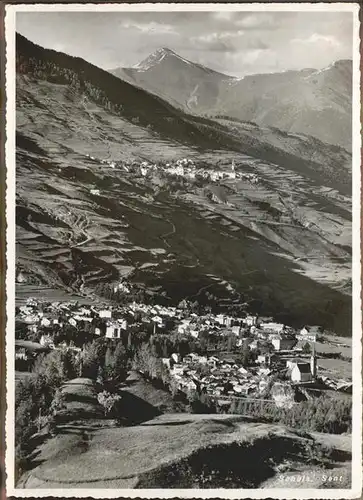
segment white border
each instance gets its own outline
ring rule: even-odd
[[[7,263],[6,282],[7,299],[6,304],[7,324],[6,328],[7,390],[6,434],[7,447],[6,451],[7,495],[17,497],[83,497],[106,498],[126,497],[135,498],[227,498],[231,499],[244,498],[258,499],[269,498],[294,499],[345,499],[360,498],[362,491],[362,401],[361,358],[362,353],[361,338],[361,239],[360,230],[361,198],[360,193],[361,179],[360,92],[359,16],[359,5],[350,3],[281,4],[277,3],[269,4],[145,4],[59,4],[7,5],[5,9],[6,69],[6,163],[7,167],[6,186],[6,219],[7,223],[6,236],[7,243],[6,250]],[[348,489],[222,489],[195,490],[161,489],[142,490],[126,489],[24,489],[14,488],[14,388],[10,381],[14,381],[14,359],[15,303],[15,18],[16,12],[87,12],[160,11],[246,11],[345,12],[351,12],[353,16],[353,150],[353,243],[352,275],[353,283],[353,381],[353,409],[352,456],[352,487]]]
[[[257,3],[233,3],[229,4],[205,3],[201,4],[185,3],[181,4],[169,3],[164,3],[154,4],[150,3],[130,4],[126,3],[120,4],[34,4],[22,4],[11,6],[7,6],[6,10],[10,9],[19,12],[74,12],[81,11],[96,12],[149,11],[157,11],[161,12],[168,11],[213,11],[247,11],[258,12],[262,11],[309,12],[323,11],[328,12],[356,12],[358,17],[359,5],[351,3],[316,3],[312,4],[306,3],[276,3],[271,4]]]

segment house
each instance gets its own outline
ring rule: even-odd
[[[246,375],[248,374],[248,370],[241,366],[241,367],[238,368],[238,372],[242,375]]]
[[[184,364],[180,364],[176,363],[177,364],[174,364],[171,370],[170,369],[171,374],[176,375],[182,375],[184,372],[185,368],[186,368]]]
[[[82,322],[90,322],[88,323],[92,322],[92,318],[87,316],[82,316],[78,314],[74,316],[74,320]]]
[[[298,339],[302,341],[309,342],[315,342],[317,341],[317,337],[318,331],[316,328],[312,328],[306,326],[301,329],[299,334],[297,336]]]
[[[264,368],[265,367],[260,367],[258,370],[258,375],[264,377],[266,377],[270,375],[271,374],[271,370],[270,369],[266,367]]]
[[[228,316],[225,319],[225,324],[229,329],[232,326],[233,318]]]
[[[273,346],[276,351],[287,350],[292,349],[292,348],[296,343],[296,339],[294,338],[285,337],[281,335],[275,335],[277,336],[272,336],[270,340]]]
[[[258,355],[256,362],[259,364],[264,364],[269,365],[271,362],[271,356],[269,353],[265,353],[265,354]]]
[[[120,291],[127,294],[130,293],[130,288],[128,286],[121,282],[114,286],[114,292]]]
[[[163,325],[163,318],[161,316],[157,315],[153,317],[152,316],[152,321],[157,324],[158,324],[159,327],[162,327]]]
[[[232,333],[233,333],[237,336],[239,336],[240,335],[242,331],[242,327],[239,325],[235,325],[237,326],[232,326]]]
[[[256,326],[257,322],[257,316],[252,316],[250,315],[245,318],[245,322],[247,326]]]
[[[170,168],[171,173],[172,173],[178,176],[184,176],[185,174],[184,166],[179,164],[175,167],[171,169]]]
[[[15,351],[15,360],[28,360],[28,355],[25,348],[21,347],[19,348],[18,346]]]
[[[127,320],[125,319],[118,319],[118,322],[120,329],[125,330],[127,330]]]
[[[47,318],[43,317],[40,322],[41,326],[49,327],[51,325],[51,321]]]
[[[229,179],[232,180],[236,179],[236,173],[234,172],[225,172],[224,175],[224,177]]]
[[[212,181],[216,181],[222,179],[223,177],[223,173],[219,171],[213,171],[211,172],[210,173],[210,178]]]
[[[105,334],[106,338],[117,338],[117,339],[121,338],[121,332],[122,328],[120,327],[118,323],[110,323],[106,326],[106,330]]]
[[[203,355],[196,357],[195,360],[196,361],[201,364],[207,364],[208,362],[208,358],[205,356],[201,356]]]
[[[291,381],[297,383],[308,382],[312,381],[313,376],[312,378],[311,368],[309,363],[295,363],[291,371]]]
[[[216,320],[221,326],[225,325],[225,316],[221,314],[220,314],[218,315],[217,315],[215,319],[216,319]]]
[[[111,319],[112,315],[112,310],[110,309],[103,309],[98,312],[100,318],[106,318]]]
[[[274,332],[275,333],[279,334],[283,332],[285,328],[285,325],[280,323],[272,322],[261,322],[260,324],[260,328],[264,331]]]

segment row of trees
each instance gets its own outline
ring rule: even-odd
[[[48,354],[39,356],[34,365],[32,375],[17,384],[15,396],[15,438],[16,470],[20,473],[26,466],[28,457],[33,448],[33,435],[46,425],[52,428],[55,423],[56,414],[64,406],[64,399],[60,389],[61,385],[67,380],[73,378],[77,375],[78,363],[76,356],[71,351],[53,351]]]
[[[82,350],[80,358],[80,365],[79,372],[81,376],[91,379],[103,384],[107,381],[120,382],[125,379],[129,365],[129,354],[121,342],[114,343],[108,339],[104,338],[99,338],[88,344]]]
[[[305,431],[311,431],[338,434],[352,431],[352,403],[350,399],[338,399],[326,397],[319,398],[310,400],[296,404],[291,407],[279,407],[272,404],[260,406],[260,404],[250,405],[248,411],[249,415],[268,422],[279,422],[289,427],[296,428]],[[245,414],[245,404],[243,400],[239,401],[236,400],[232,402],[229,412],[233,414]]]

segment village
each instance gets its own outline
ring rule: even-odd
[[[268,318],[247,314],[240,317],[213,313],[199,314],[193,312],[186,300],[177,307],[155,304],[151,305],[132,301],[122,305],[117,304],[92,306],[81,305],[76,302],[39,302],[29,297],[26,304],[17,308],[16,321],[15,362],[16,370],[31,370],[32,363],[39,353],[56,349],[71,350],[80,355],[86,343],[102,337],[113,343],[121,342],[129,347],[140,334],[147,338],[160,337],[167,340],[176,339],[188,347],[172,353],[172,343],[166,348],[161,348],[158,355],[175,388],[186,395],[196,392],[217,399],[220,405],[229,404],[236,398],[267,398],[272,383],[278,380],[285,386],[300,394],[317,394],[327,391],[351,393],[352,384],[349,380],[333,379],[320,370],[315,345],[321,335],[319,327],[303,327],[297,330]],[[130,289],[127,283],[118,283],[114,288],[127,293]]]
[[[107,165],[112,169],[120,169],[127,173],[132,173],[135,177],[139,176],[146,179],[150,178],[156,174],[160,174],[186,180],[193,181],[198,180],[216,183],[220,181],[231,180],[241,180],[249,183],[253,185],[259,182],[258,176],[254,173],[236,170],[236,166],[233,160],[229,168],[223,169],[211,169],[210,166],[197,166],[192,159],[185,158],[179,159],[173,162],[163,162],[159,164],[151,163],[147,161],[119,162],[109,160],[99,159],[89,156],[90,159],[100,164]],[[92,188],[89,192],[93,195],[101,195],[101,190],[97,188]]]

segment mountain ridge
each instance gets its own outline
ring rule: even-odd
[[[109,71],[114,75],[158,95],[172,104],[190,113],[211,117],[222,116],[254,122],[262,126],[272,126],[287,132],[308,134],[328,143],[341,146],[351,152],[351,133],[352,60],[346,59],[338,60],[321,69],[305,68],[301,70],[289,70],[281,72],[253,74],[240,78],[229,76],[183,58],[170,49],[159,49],[143,61],[148,61],[143,68],[118,68]]]
[[[310,67],[304,67],[300,69],[288,69],[280,71],[275,71],[255,73],[250,73],[240,77],[222,72],[185,58],[169,47],[160,47],[154,51],[141,61],[131,66],[119,66],[107,69],[107,71],[112,72],[116,71],[121,68],[124,69],[136,69],[142,66],[143,62],[157,55],[172,55],[190,64],[205,68],[207,70],[221,75],[225,77],[237,80],[241,80],[247,77],[250,77],[266,75],[271,75],[289,73],[297,73],[312,72],[320,73],[332,67],[343,65],[352,65],[352,59],[346,58],[338,59],[326,66],[319,69]]]

